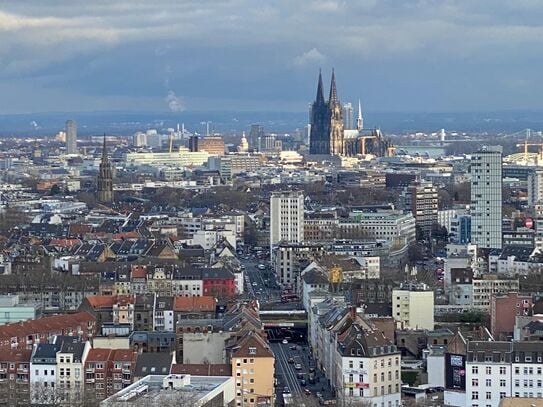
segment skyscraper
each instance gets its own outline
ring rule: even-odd
[[[501,147],[494,147],[484,147],[472,155],[470,172],[471,174],[471,242],[480,248],[485,249],[498,249],[502,247],[502,152]]]
[[[353,125],[353,107],[351,103],[346,103],[343,105],[343,109],[344,129],[346,130],[350,130],[354,128]]]
[[[304,196],[302,191],[287,191],[285,192],[273,192],[270,199],[270,244],[271,248],[281,241],[297,243],[304,241]]]
[[[259,149],[259,144],[260,140],[264,137],[264,128],[262,125],[258,124],[252,124],[251,127],[249,135],[248,144],[249,142],[249,150],[252,151],[258,151]]]
[[[343,110],[338,98],[337,93],[334,70],[332,72],[329,100],[325,102],[322,80],[322,75],[319,71],[319,77],[316,98],[311,108],[310,154],[325,155],[340,155],[344,153],[343,116]]]
[[[101,162],[99,166],[99,173],[97,179],[97,198],[99,202],[108,203],[113,202],[113,177],[111,164],[108,157],[107,153],[106,142],[106,137],[104,133],[102,156]]]
[[[67,120],[65,124],[66,138],[66,154],[77,154],[77,123],[73,120]]]

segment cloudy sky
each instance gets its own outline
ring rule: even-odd
[[[322,66],[325,82],[329,81],[331,67],[335,67],[341,100],[354,102],[360,97],[367,111],[481,111],[501,109],[543,109],[542,63],[543,59],[543,3],[538,0],[155,0],[1,0],[0,5],[0,113],[107,110],[191,111],[204,110],[254,110],[303,111],[314,97],[318,69]]]

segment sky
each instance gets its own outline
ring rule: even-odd
[[[543,3],[537,0],[149,0],[1,0],[0,5],[0,113],[23,113],[65,111],[275,111],[304,112],[315,96],[318,72],[321,67],[327,89],[329,84],[331,69],[335,68],[340,101],[356,104],[359,97],[366,111],[397,112],[482,111],[543,108],[543,82],[541,78],[543,58]]]

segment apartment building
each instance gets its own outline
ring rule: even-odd
[[[31,350],[25,349],[18,350],[16,349],[0,349],[0,404],[12,406],[28,406],[30,403],[30,366]]]
[[[83,396],[84,384],[84,364],[91,347],[89,341],[81,342],[75,337],[73,341],[67,340],[63,342],[59,350],[56,354],[56,368],[57,388],[62,394],[62,404],[69,405],[76,401],[80,401]]]
[[[236,388],[235,393],[235,406],[252,407],[263,404],[273,405],[274,389],[274,366],[275,360],[273,352],[270,347],[268,342],[255,332],[249,331],[231,346],[230,357],[235,384]]]
[[[492,296],[505,294],[511,292],[519,292],[519,280],[511,278],[504,278],[494,275],[488,274],[472,280],[472,307],[486,311],[490,311]]]
[[[393,316],[395,320],[402,323],[406,328],[417,329],[421,329],[434,330],[434,294],[433,290],[429,290],[425,284],[404,284],[398,289],[394,289],[392,293],[392,308]]]
[[[85,389],[88,394],[94,394],[97,400],[102,400],[131,385],[133,381],[133,375],[137,359],[137,353],[127,349],[111,349],[91,349],[88,354],[85,363]]]
[[[286,192],[278,192],[272,193],[270,200],[270,253],[274,246],[281,242],[299,243],[304,241],[304,196],[302,191],[288,191]]]
[[[510,397],[522,399],[535,397],[539,398],[543,397],[543,344],[539,341],[517,341],[511,342],[489,341],[470,341],[467,345],[466,370],[466,390],[464,403],[458,402],[454,405],[477,407],[499,407],[502,399]]]
[[[335,385],[340,399],[344,399],[347,403],[368,402],[375,407],[384,405],[393,406],[399,406],[401,399],[400,353],[392,342],[386,338],[382,332],[377,330],[369,330],[355,323],[337,338],[337,351],[338,371]]]

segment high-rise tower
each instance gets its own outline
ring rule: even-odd
[[[99,166],[99,173],[97,179],[97,198],[99,202],[108,203],[113,202],[113,180],[112,167],[107,154],[106,141],[106,135],[104,134],[102,155],[101,162]]]
[[[344,129],[346,130],[350,130],[354,128],[353,117],[353,107],[351,103],[346,103],[343,105],[343,109]]]
[[[502,249],[502,154],[501,147],[496,147],[492,146],[481,149],[472,155],[470,168],[471,178],[471,242],[479,248],[486,249]]]
[[[73,120],[67,120],[65,124],[66,138],[66,154],[77,154],[77,123]]]

